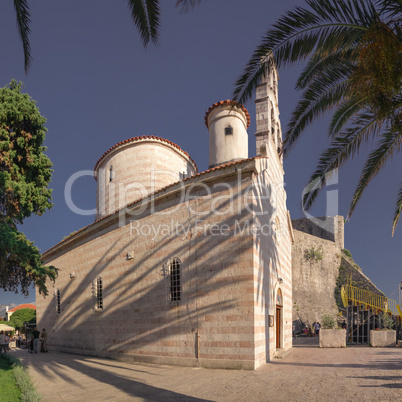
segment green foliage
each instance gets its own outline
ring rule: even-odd
[[[35,323],[36,321],[36,310],[27,308],[23,308],[25,309],[20,309],[16,311],[11,315],[9,323],[12,326],[17,329],[23,327],[24,322]]]
[[[294,111],[284,137],[283,152],[287,155],[306,127],[325,112],[335,110],[328,130],[332,141],[320,157],[317,167],[311,177],[302,201],[303,207],[309,209],[333,172],[355,156],[364,143],[374,144],[374,148],[368,157],[350,205],[348,217],[352,214],[365,189],[371,181],[393,156],[399,152],[402,139],[402,68],[400,0],[306,0],[308,7],[297,7],[284,15],[267,31],[248,63],[242,76],[237,80],[233,100],[243,103],[250,97],[260,80],[273,65],[279,66],[306,61],[305,67],[298,80],[295,88],[304,92]],[[402,185],[398,194],[392,227],[393,234],[402,211]]]
[[[352,254],[348,249],[343,249],[342,251],[344,254],[345,255],[351,259],[353,259]]]
[[[393,317],[388,314],[384,312],[380,315],[380,317],[383,328],[388,329],[393,329],[395,324]]]
[[[309,249],[304,250],[304,257],[306,261],[310,261],[315,262],[321,261],[323,256],[323,250],[321,246],[320,247],[316,249],[313,247],[312,247]]]
[[[21,93],[21,84],[13,80],[8,87],[0,88],[0,289],[17,292],[20,286],[23,294],[27,295],[29,287],[34,281],[41,293],[47,294],[46,279],[54,280],[57,274],[56,268],[43,266],[39,250],[21,233],[17,229],[16,225],[32,214],[40,215],[51,208],[51,190],[47,188],[51,178],[51,163],[48,157],[44,154],[45,148],[43,144],[45,137],[46,129],[44,125],[46,120],[40,113],[34,101],[26,94]]]
[[[338,324],[336,320],[333,316],[333,315],[327,313],[322,316],[322,328],[325,329],[336,329],[338,328]]]
[[[20,399],[16,399],[19,401],[20,400],[24,402],[38,402],[41,400],[40,396],[36,390],[28,374],[22,365],[19,359],[9,353],[5,353],[3,356],[7,359],[12,366],[12,370],[15,380],[20,392]]]
[[[0,358],[0,396],[1,400],[6,401],[12,402],[16,401],[20,401],[21,393],[17,385],[16,380],[13,374],[13,369],[9,361],[2,355]]]

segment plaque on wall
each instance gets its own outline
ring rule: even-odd
[[[274,325],[274,317],[273,315],[269,315],[269,327],[273,327]]]

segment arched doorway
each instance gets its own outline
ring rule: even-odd
[[[282,312],[283,302],[281,289],[278,289],[276,299],[276,348],[279,349],[282,347],[281,341],[282,335]]]

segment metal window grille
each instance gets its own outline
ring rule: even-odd
[[[225,128],[225,135],[232,135],[233,133],[233,128],[230,126],[229,126]]]
[[[177,301],[181,300],[181,276],[180,263],[178,259],[174,259],[170,265],[170,300],[173,301]]]
[[[103,308],[103,287],[102,278],[100,277],[98,277],[96,281],[96,307],[98,310],[102,310]]]
[[[57,313],[61,314],[60,313],[61,309],[61,302],[60,291],[61,290],[57,289],[56,294],[56,309]]]

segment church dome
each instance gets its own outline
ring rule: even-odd
[[[94,175],[97,182],[97,209],[96,220],[115,211],[134,201],[148,196],[156,191],[173,183],[196,174],[198,170],[196,165],[187,152],[183,151],[179,146],[163,138],[152,136],[133,137],[118,143],[103,154],[97,162],[94,168]]]

